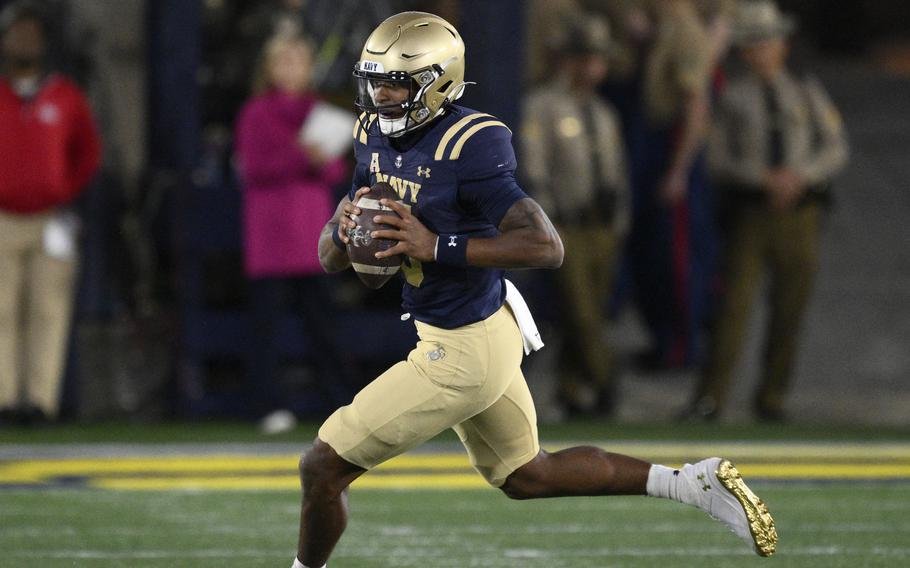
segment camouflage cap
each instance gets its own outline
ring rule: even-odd
[[[547,45],[553,51],[565,54],[596,54],[609,55],[614,48],[608,23],[603,17],[593,14],[576,14],[568,18],[564,19],[550,37]]]

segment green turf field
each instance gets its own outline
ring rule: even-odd
[[[738,539],[697,510],[650,498],[580,498],[525,502],[510,501],[474,475],[457,446],[446,441],[395,460],[362,478],[351,490],[352,522],[330,563],[331,568],[407,567],[568,567],[769,566],[806,567],[910,566],[910,444],[903,435],[869,436],[861,432],[776,435],[743,427],[736,437],[708,438],[698,430],[673,428],[675,437],[650,435],[648,428],[619,429],[638,438],[596,442],[602,446],[673,465],[715,452],[733,458],[776,517],[780,539],[777,555],[770,559],[756,558]],[[296,446],[312,432],[296,432],[297,443],[281,444],[259,437],[247,426],[214,430],[184,425],[180,433],[145,426],[141,435],[73,428],[46,433],[44,443],[8,432],[0,444],[0,567],[88,566],[289,567],[296,542],[299,494],[296,488]],[[598,429],[554,431],[575,439]],[[557,448],[569,442],[558,435],[546,447]],[[163,443],[169,436],[179,442]]]
[[[332,568],[355,567],[653,567],[710,565],[814,567],[910,566],[910,485],[848,484],[761,484],[757,487],[773,508],[780,534],[779,552],[771,559],[754,558],[736,539],[698,511],[652,499],[626,497],[605,499],[584,498],[531,502],[512,502],[490,490],[441,491],[353,490],[351,499],[354,516],[331,564]],[[46,492],[9,491],[2,494],[1,566],[32,567],[79,566],[288,567],[293,553],[298,513],[296,493],[283,491],[229,492],[112,492],[92,490],[55,490]]]

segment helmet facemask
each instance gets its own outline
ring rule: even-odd
[[[425,126],[442,114],[447,106],[461,95],[464,89],[464,44],[458,32],[445,20],[434,15],[422,12],[402,12],[383,21],[368,37],[354,72],[357,88],[356,106],[361,112],[361,121],[366,126],[379,121],[379,135],[397,137]],[[384,82],[401,89],[391,95],[397,98],[403,97],[403,89],[407,88],[408,99],[391,104],[391,97],[378,91]]]
[[[439,79],[445,74],[441,67],[437,65],[411,73],[402,71],[385,72],[379,63],[364,61],[355,66],[354,75],[357,86],[355,105],[358,110],[365,114],[360,120],[364,128],[368,132],[367,126],[372,120],[373,115],[377,115],[381,136],[397,137],[421,127],[442,112],[444,105],[440,105],[436,112],[432,113],[426,102],[426,96],[437,84],[446,82]],[[376,100],[377,91],[382,85],[408,90],[408,96],[403,102],[381,103]]]

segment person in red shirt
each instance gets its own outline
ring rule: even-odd
[[[29,3],[17,2],[6,7],[0,15],[0,171],[0,423],[15,420],[30,422],[52,420],[58,416],[63,366],[74,295],[78,220],[68,206],[94,177],[100,163],[100,140],[87,100],[75,84],[63,76],[46,72],[45,61],[47,30],[42,14]]]

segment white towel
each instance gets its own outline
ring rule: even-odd
[[[75,259],[77,253],[78,235],[80,228],[80,220],[74,212],[67,210],[63,210],[54,214],[45,224],[43,232],[43,243],[45,253],[52,258],[65,261],[71,261]]]
[[[544,344],[530,311],[525,301],[520,293],[513,283],[505,278],[506,292],[506,296],[505,300],[511,309],[515,317],[521,332],[522,336],[525,354],[527,355],[542,348]]]

